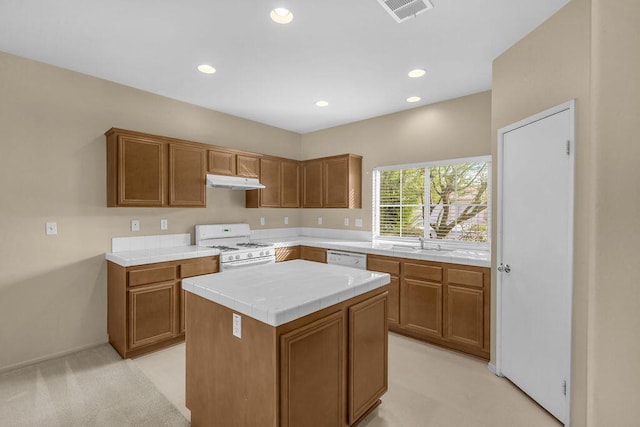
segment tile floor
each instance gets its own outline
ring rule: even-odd
[[[452,427],[528,427],[561,426],[559,422],[507,380],[493,375],[484,361],[398,335],[389,333],[389,390],[382,398],[382,404],[361,423],[361,427],[429,427],[433,426]],[[185,417],[190,418],[189,410],[185,406],[184,378],[185,350],[184,343],[134,360],[136,364]]]

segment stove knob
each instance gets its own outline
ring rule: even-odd
[[[264,251],[262,251],[258,254],[261,256],[265,256],[265,255]]]
[[[253,256],[253,254],[252,253],[248,253],[247,256],[247,258],[252,258]]]
[[[237,260],[241,259],[240,258],[240,255],[236,255],[235,258]]]

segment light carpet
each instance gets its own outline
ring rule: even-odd
[[[0,375],[0,426],[155,426],[190,426],[188,422],[131,360],[122,360],[112,347],[106,344],[56,359],[32,365]]]

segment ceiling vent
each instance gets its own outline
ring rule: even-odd
[[[433,6],[429,0],[377,0],[389,14],[399,23],[414,17],[423,12],[433,8]]]

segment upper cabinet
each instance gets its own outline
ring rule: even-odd
[[[105,133],[107,140],[107,207],[206,207],[206,173],[259,179],[265,189],[246,191],[246,208],[268,207],[275,208],[361,208],[362,166],[362,156],[348,154],[304,161],[300,161],[177,139],[114,128]]]
[[[299,198],[300,200],[299,180],[300,162],[283,158],[269,157],[266,156],[259,159],[260,168],[259,179],[261,184],[265,185],[265,189],[246,191],[246,200],[245,207],[250,208],[267,207],[274,208],[287,207],[292,208],[296,208],[300,207]]]
[[[362,157],[354,154],[345,154],[343,155],[311,160],[303,162],[303,179],[302,190],[303,208],[362,208],[362,196],[361,192],[362,182]]]
[[[107,207],[206,207],[205,182],[205,149],[197,145],[158,136],[112,128],[105,134],[107,138]]]
[[[169,205],[179,207],[206,207],[205,164],[205,150],[199,147],[176,143],[169,143]]]
[[[222,149],[217,148],[208,150],[208,163],[207,172],[211,174],[238,176],[252,178],[257,178],[259,175],[259,162],[260,156],[249,153],[240,152],[229,149]]]

